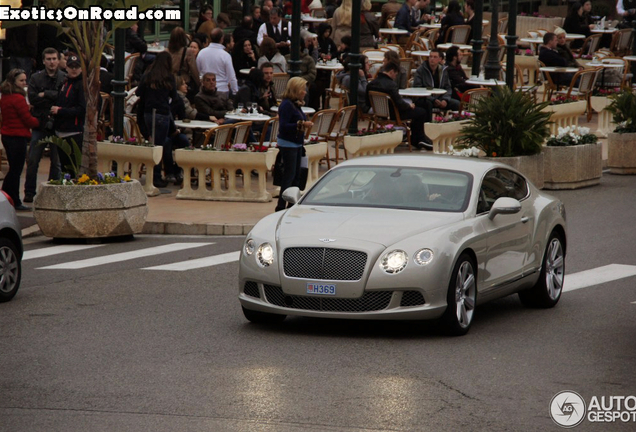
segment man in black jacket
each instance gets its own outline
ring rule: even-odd
[[[431,140],[427,138],[424,132],[424,123],[426,116],[426,110],[404,100],[399,94],[399,90],[395,80],[400,68],[394,63],[389,62],[381,69],[376,78],[367,85],[367,93],[366,95],[367,103],[370,107],[369,92],[373,91],[385,93],[391,98],[400,115],[401,119],[411,120],[411,145],[417,149],[421,149],[425,148],[432,149]]]
[[[544,45],[540,47],[539,56],[539,60],[547,66],[550,67],[568,67],[568,61],[562,56],[561,56],[557,50],[557,37],[555,33],[549,32],[543,36]],[[556,73],[556,72],[551,75],[554,84],[568,86],[570,83],[574,74],[570,73]]]
[[[36,193],[38,168],[45,147],[37,144],[41,139],[53,134],[53,119],[49,116],[50,110],[57,99],[60,90],[67,75],[59,69],[59,52],[54,48],[49,47],[44,50],[42,56],[45,69],[32,75],[28,87],[29,102],[33,107],[33,116],[39,119],[40,125],[32,131],[32,136],[29,149],[25,185],[25,202],[32,203]],[[61,175],[61,166],[56,146],[50,146],[50,156],[51,162],[48,179],[58,180]]]

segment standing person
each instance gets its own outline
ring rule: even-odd
[[[306,130],[314,125],[308,120],[302,109],[306,94],[306,87],[307,83],[303,78],[293,77],[288,81],[286,89],[283,95],[283,100],[278,110],[279,120],[278,147],[283,166],[283,173],[280,187],[280,196],[275,211],[285,210],[287,204],[282,197],[284,191],[288,188],[294,186],[299,186],[302,152]]]
[[[72,144],[72,140],[76,143],[80,153],[83,145],[83,137],[86,108],[86,101],[83,87],[82,72],[82,67],[79,57],[74,53],[69,53],[66,63],[67,73],[67,78],[59,93],[55,104],[50,108],[50,114],[54,116],[54,121],[53,126],[56,136],[65,140],[71,148],[71,153],[70,157],[61,151],[59,154],[61,163],[63,167],[67,167],[72,177],[76,177],[78,173],[73,171],[71,160],[75,160],[75,150]]]
[[[475,15],[475,5],[474,0],[467,0],[464,4],[466,19],[466,24],[471,26],[468,39],[469,43],[471,43],[473,39],[473,22]]]
[[[9,166],[9,170],[2,184],[2,189],[10,196],[17,211],[26,211],[32,209],[23,205],[19,195],[20,178],[26,159],[27,145],[31,136],[30,129],[39,126],[38,120],[31,115],[25,98],[26,94],[25,88],[27,83],[25,70],[19,69],[12,69],[0,86],[0,92],[2,96],[0,100],[0,110],[2,114],[2,126],[0,132],[2,136],[2,143],[6,153]]]
[[[307,83],[309,91],[308,105],[318,111],[320,108],[320,97],[324,91],[324,83],[316,83],[317,70],[314,58],[309,54],[305,44],[313,38],[311,35],[304,40],[306,41],[300,40],[300,58],[301,64],[299,65],[300,75]],[[286,59],[289,65],[290,55],[286,55]]]
[[[171,32],[168,44],[168,50],[172,59],[172,73],[181,77],[188,87],[187,95],[191,100],[198,93],[200,84],[199,72],[196,63],[196,49],[188,49],[188,40],[185,31],[180,27],[175,27]]]
[[[268,37],[265,37],[262,42],[260,46],[261,56],[258,60],[257,66],[260,67],[265,63],[269,63],[273,65],[275,73],[287,73],[287,61],[283,55],[279,52],[276,46],[276,42],[272,39]]]
[[[394,24],[394,28],[406,30],[411,34],[415,30],[418,28],[418,24],[416,20],[413,8],[418,0],[405,0],[401,8],[398,10]]]
[[[42,57],[45,69],[32,75],[29,82],[28,91],[29,102],[33,107],[33,114],[39,121],[39,126],[33,129],[28,154],[25,187],[25,197],[24,202],[31,203],[36,195],[37,176],[40,162],[45,147],[37,145],[40,140],[53,133],[53,122],[49,111],[57,99],[60,90],[67,75],[59,69],[60,53],[54,48],[49,47],[43,50]],[[50,148],[50,159],[49,180],[56,180],[60,178],[61,170],[57,147],[53,145]]]
[[[182,102],[177,92],[176,81],[172,72],[172,58],[169,52],[163,52],[158,54],[156,58],[142,78],[136,92],[139,97],[137,117],[141,131],[147,139],[153,134],[154,144],[163,147],[163,160],[166,176],[166,181],[161,178],[161,164],[157,164],[154,168],[154,177],[153,182],[155,187],[166,187],[169,181],[176,182],[171,144],[167,142],[172,122],[170,101]],[[155,110],[155,120],[153,133],[153,110]]]
[[[291,24],[282,18],[282,11],[278,8],[272,8],[270,11],[270,16],[269,21],[262,24],[258,31],[257,40],[258,46],[262,45],[263,40],[265,36],[272,38],[281,54],[286,55],[290,53],[291,28]]]
[[[212,21],[213,19],[213,11],[212,7],[206,4],[201,8],[198,20],[196,23],[194,32],[196,33],[199,32],[201,25],[207,21]]]
[[[343,0],[341,6],[335,10],[331,23],[334,30],[333,39],[336,45],[340,44],[343,37],[347,36],[351,37],[352,9],[352,0]]]
[[[200,74],[214,73],[216,77],[217,86],[219,93],[226,93],[229,97],[230,91],[235,94],[238,90],[238,84],[232,61],[231,55],[227,52],[222,44],[224,32],[219,28],[215,28],[211,34],[211,44],[206,48],[201,50],[196,60],[196,64]]]

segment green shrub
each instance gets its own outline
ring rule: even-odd
[[[632,133],[636,132],[636,95],[630,90],[626,90],[609,97],[613,100],[606,109],[613,115],[613,121],[618,125],[615,130],[616,133]]]

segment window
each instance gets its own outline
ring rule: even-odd
[[[504,169],[496,169],[489,172],[485,177],[481,186],[477,213],[481,213],[489,211],[493,204],[498,198],[505,197],[513,198],[518,200],[522,200],[528,195],[528,188],[525,179],[512,171]]]

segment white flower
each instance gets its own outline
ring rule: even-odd
[[[578,129],[578,133],[581,135],[586,135],[590,133],[590,128],[586,127],[579,127]]]

